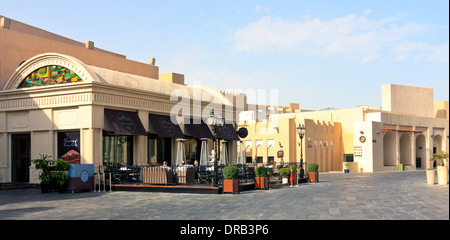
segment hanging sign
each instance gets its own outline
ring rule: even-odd
[[[277,153],[277,157],[279,158],[283,158],[284,156],[284,151],[283,150],[279,150]]]

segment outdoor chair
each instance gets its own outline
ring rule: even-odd
[[[183,184],[193,184],[195,181],[195,168],[193,167],[183,167],[181,168],[176,170],[177,182]]]

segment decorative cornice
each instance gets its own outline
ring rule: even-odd
[[[195,114],[192,110],[193,102],[185,103],[170,101],[170,96],[160,93],[156,93],[96,82],[80,83],[53,85],[51,86],[12,90],[0,92],[0,111],[17,111],[47,108],[56,108],[77,106],[84,105],[99,105],[107,107],[112,107],[141,110],[158,113],[170,114],[170,112],[175,105],[180,104],[184,107],[189,107],[191,114]],[[205,107],[212,103],[206,102],[202,102],[201,106],[202,112]],[[236,109],[226,109],[225,107],[224,111],[230,112],[234,116]]]

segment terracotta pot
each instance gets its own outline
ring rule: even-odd
[[[319,172],[308,172],[309,183],[310,182],[312,181],[319,182]]]
[[[239,180],[237,179],[224,179],[223,182],[223,193],[229,192],[234,194],[236,191],[239,195]]]

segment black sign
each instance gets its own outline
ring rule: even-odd
[[[240,128],[237,133],[240,138],[246,138],[248,135],[248,130],[245,128]]]

